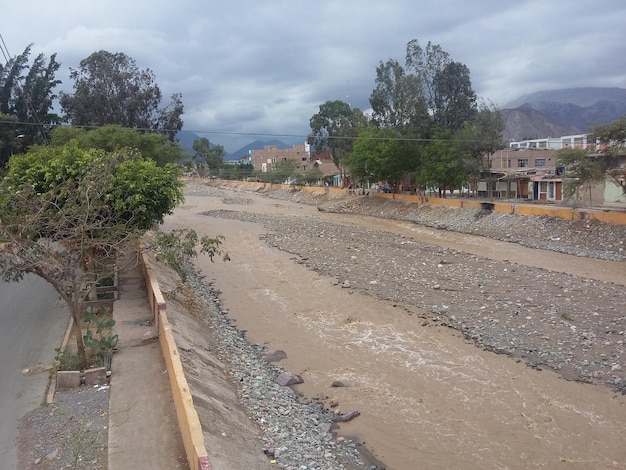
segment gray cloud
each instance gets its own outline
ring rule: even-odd
[[[22,52],[27,45],[34,42],[33,53],[58,54],[64,90],[72,90],[67,72],[94,51],[124,52],[136,60],[139,67],[152,69],[165,96],[181,91],[185,107],[185,129],[206,132],[210,140],[232,150],[261,134],[306,136],[310,118],[326,100],[342,99],[366,111],[378,62],[393,58],[403,63],[406,43],[412,39],[439,44],[456,60],[469,66],[475,92],[501,106],[524,94],[547,89],[583,86],[626,86],[626,63],[623,58],[626,35],[622,22],[626,15],[626,3],[621,0],[580,0],[573,2],[474,0],[445,0],[437,2],[416,2],[409,0],[392,0],[388,2],[279,0],[262,2],[247,0],[213,3],[190,0],[174,2],[138,0],[131,2],[120,0],[27,0],[0,19],[0,31],[12,55]]]

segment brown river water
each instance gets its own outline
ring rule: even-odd
[[[246,194],[253,203],[244,205],[224,205],[218,197],[186,196],[186,204],[166,220],[166,229],[185,225],[205,234],[224,234],[226,247],[232,262],[213,262],[200,258],[197,265],[220,292],[223,306],[251,342],[286,351],[288,357],[278,364],[283,368],[303,376],[305,382],[296,389],[308,397],[323,395],[337,402],[340,411],[360,410],[361,416],[340,426],[340,434],[353,437],[363,443],[388,470],[436,469],[626,469],[626,397],[603,387],[567,381],[550,371],[536,371],[508,357],[484,351],[465,341],[455,329],[423,325],[418,307],[396,304],[340,287],[334,279],[322,276],[293,261],[292,255],[267,246],[259,237],[264,231],[262,225],[207,217],[199,213],[211,209],[252,211],[256,213],[305,215],[339,223],[392,231],[437,246],[444,246],[486,257],[541,267],[551,266],[569,274],[626,284],[626,271],[616,279],[615,264],[512,246],[503,242],[480,243],[475,236],[444,232],[401,222],[355,216],[324,214],[313,207]],[[331,382],[341,380],[346,387],[330,388]]]

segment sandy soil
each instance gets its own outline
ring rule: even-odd
[[[222,192],[187,196],[187,203],[168,218],[164,228],[191,227],[202,233],[224,235],[232,263],[213,263],[200,259],[197,265],[220,292],[223,305],[251,341],[288,353],[281,366],[303,376],[306,382],[296,389],[306,397],[322,397],[342,410],[359,409],[362,416],[341,426],[341,434],[359,438],[389,469],[440,468],[535,468],[572,469],[624,468],[626,457],[622,437],[626,429],[626,398],[606,387],[563,380],[562,374],[540,367],[530,368],[520,359],[479,349],[456,328],[451,328],[432,311],[376,293],[375,289],[343,282],[360,276],[345,271],[341,273],[309,268],[316,256],[315,244],[331,244],[342,251],[344,260],[327,259],[328,265],[368,256],[370,270],[378,270],[377,259],[389,259],[388,248],[362,229],[367,226],[396,233],[423,243],[415,251],[446,257],[454,255],[454,270],[472,272],[464,264],[462,253],[467,253],[467,263],[501,268],[490,263],[505,259],[519,269],[548,269],[564,283],[577,279],[604,282],[607,276],[626,284],[623,263],[595,261],[539,250],[459,234],[439,233],[398,223],[321,212],[315,207],[270,199],[259,195]],[[337,241],[335,232],[307,239],[308,255],[289,253],[271,246],[263,239],[273,229],[264,225],[263,218],[277,215],[316,222],[322,231],[325,223],[352,227],[353,242]],[[253,213],[256,223],[231,217],[201,215],[210,209]],[[619,311],[613,300],[597,298],[598,311]],[[397,261],[396,272],[408,271],[418,260],[406,258],[404,266]],[[211,380],[212,371],[193,370],[199,381]],[[440,306],[445,304],[452,293],[436,288]],[[370,246],[359,250],[362,235],[371,237]],[[528,300],[527,285],[515,297]],[[523,321],[532,335],[533,317]],[[463,293],[468,299],[481,293],[469,290]],[[346,387],[330,387],[339,379]],[[455,248],[452,254],[442,246]]]

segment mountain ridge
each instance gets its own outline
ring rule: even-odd
[[[503,136],[505,142],[586,133],[591,132],[595,126],[612,122],[626,115],[626,89],[614,87],[580,87],[541,91],[523,96],[507,104],[504,108],[500,109],[505,125]]]
[[[261,150],[266,146],[275,146],[280,149],[290,148],[290,145],[280,140],[275,139],[267,140],[262,140],[258,139],[249,143],[235,151],[231,152],[224,151],[224,161],[237,161],[243,157],[247,157],[250,150]],[[176,137],[178,141],[187,151],[190,159],[195,153],[193,146],[193,142],[200,139],[202,137],[194,132],[182,130],[178,132]],[[210,146],[213,147],[221,144],[210,141]]]

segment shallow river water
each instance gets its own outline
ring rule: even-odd
[[[626,397],[599,386],[566,381],[551,371],[538,371],[504,355],[487,352],[467,342],[456,330],[426,323],[421,309],[382,300],[343,287],[334,279],[323,276],[294,261],[293,255],[268,246],[258,237],[264,233],[263,225],[208,217],[199,213],[213,209],[249,211],[259,214],[305,215],[339,223],[392,231],[437,246],[444,246],[489,258],[541,267],[550,266],[574,275],[626,284],[626,272],[616,282],[613,264],[519,247],[500,242],[482,243],[472,236],[439,231],[399,222],[323,213],[313,207],[247,194],[248,205],[225,204],[216,196],[186,196],[186,203],[167,219],[165,229],[181,226],[191,227],[204,234],[223,234],[231,262],[225,263],[198,259],[198,266],[220,292],[224,308],[251,342],[286,351],[287,358],[278,365],[303,377],[305,383],[296,387],[306,397],[325,396],[343,411],[358,410],[362,415],[348,423],[341,424],[340,434],[357,438],[390,470],[437,469],[626,469]],[[342,381],[346,387],[330,387],[334,381]]]

